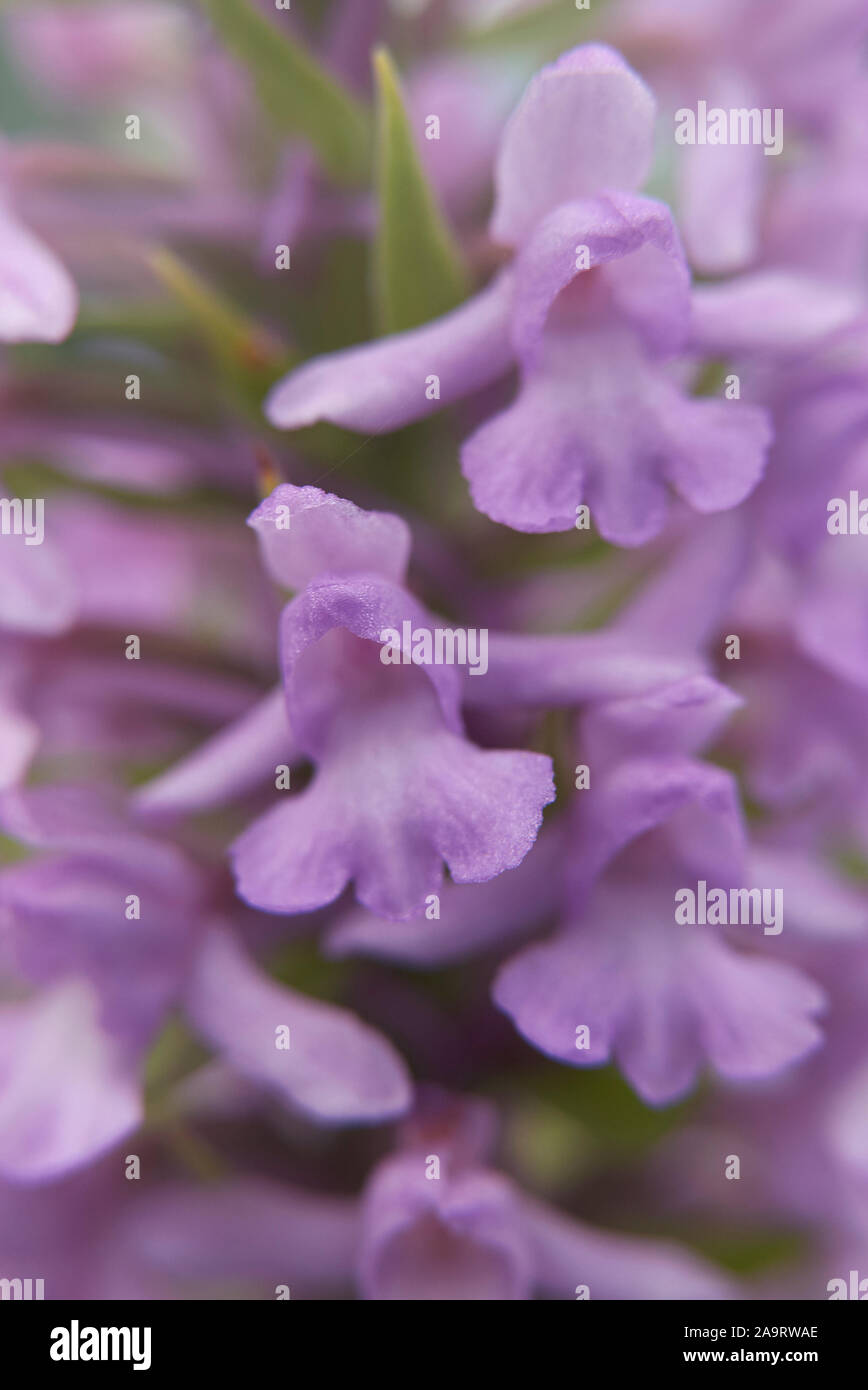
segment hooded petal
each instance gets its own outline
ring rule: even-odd
[[[550,761],[539,754],[479,749],[464,738],[459,706],[461,686],[456,665],[422,663],[404,629],[431,635],[433,620],[406,592],[382,580],[366,577],[313,583],[286,607],[282,628],[282,656],[290,719],[302,745],[319,764],[315,779],[301,795],[286,799],[254,823],[233,846],[233,864],[240,893],[252,905],[275,912],[305,911],[334,900],[354,878],[359,902],[384,916],[406,919],[423,912],[427,896],[439,890],[444,859],[458,882],[482,882],[519,863],[534,842],[544,807],[553,797]],[[383,663],[385,632],[400,633],[399,664]]]
[[[247,524],[257,532],[265,564],[274,581],[288,589],[300,589],[311,580],[326,574],[333,576],[361,573],[379,574],[398,584],[404,579],[411,547],[411,534],[406,524],[398,515],[365,511],[348,500],[323,492],[314,486],[302,487],[280,484],[250,516]]]
[[[603,44],[587,44],[567,52],[532,79],[504,132],[496,169],[496,199],[490,230],[494,239],[518,247],[543,218],[561,204],[608,189],[631,191],[642,183],[651,165],[655,103],[650,91],[616,51]]]
[[[527,368],[540,357],[542,332],[550,310],[565,289],[576,281],[571,311],[577,319],[605,311],[633,325],[649,350],[662,355],[679,350],[686,340],[690,318],[690,278],[680,241],[667,206],[639,195],[613,193],[558,207],[541,222],[517,258],[513,339],[518,355]],[[578,250],[587,251],[588,269],[579,269]],[[565,300],[561,310],[570,309],[570,299]]]
[[[737,884],[743,871],[746,842],[735,778],[723,769],[687,758],[667,757],[628,757],[607,771],[604,764],[598,767],[591,751],[586,751],[593,779],[579,806],[577,844],[570,861],[570,881],[577,898],[582,899],[610,861],[622,850],[650,830],[663,826],[670,855],[682,866],[682,877],[709,875],[709,880],[721,885]]]
[[[286,606],[281,621],[281,658],[289,716],[301,749],[318,755],[336,718],[347,703],[347,682],[355,683],[354,704],[359,707],[397,696],[399,686],[433,689],[445,724],[458,733],[462,728],[460,712],[461,682],[455,665],[417,661],[413,650],[414,633],[432,631],[435,619],[405,589],[375,577],[362,576],[343,580],[316,580]],[[398,666],[382,662],[389,643],[386,633],[397,634],[401,660]],[[415,680],[419,670],[424,671],[425,681]]]
[[[421,1152],[398,1156],[379,1167],[364,1196],[360,1278],[365,1298],[386,1301],[416,1301],[465,1300],[512,1301],[530,1296],[531,1263],[516,1193],[506,1179],[485,1170],[471,1168],[431,1181],[426,1176],[426,1156]]]

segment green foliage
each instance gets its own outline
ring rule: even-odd
[[[369,169],[370,125],[367,110],[346,92],[312,56],[265,18],[246,0],[199,0],[226,47],[251,71],[261,103],[275,129],[289,136],[297,136],[311,143],[327,172],[337,182],[351,185],[365,182]]]
[[[374,247],[374,281],[376,310],[380,329],[386,334],[410,329],[453,309],[466,297],[468,285],[461,255],[442,216],[419,159],[395,67],[387,50],[380,48],[373,57],[378,97],[376,180],[379,208],[379,225]]]

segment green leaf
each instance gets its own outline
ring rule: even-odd
[[[380,47],[373,56],[378,98],[376,177],[379,205],[379,225],[374,247],[374,289],[379,326],[383,334],[404,331],[443,314],[456,307],[466,297],[468,285],[461,257],[422,169],[403,101],[399,79],[388,51]]]
[[[250,414],[258,424],[262,399],[268,384],[291,365],[294,357],[269,331],[246,316],[223,294],[168,250],[161,248],[148,254],[148,262],[154,274],[185,309],[234,399],[238,408]]]
[[[317,152],[328,174],[342,184],[360,184],[366,180],[370,161],[370,122],[367,110],[349,94],[308,53],[251,6],[248,0],[199,0],[228,49],[251,70],[261,103],[280,132],[305,138]]]

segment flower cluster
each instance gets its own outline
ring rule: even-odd
[[[2,9],[0,260],[0,1280],[43,1279],[47,1298],[675,1299],[868,1297],[868,723],[868,75],[863,0],[659,0],[450,2],[176,0],[21,2]]]

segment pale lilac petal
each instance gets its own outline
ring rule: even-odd
[[[572,707],[590,701],[644,693],[702,670],[701,658],[692,653],[673,655],[663,650],[660,642],[654,639],[649,649],[633,631],[625,636],[611,631],[571,635],[529,635],[497,632],[489,634],[489,668],[484,679],[468,679],[465,685],[465,702],[485,708],[536,707]]]
[[[691,675],[643,694],[605,703],[592,710],[583,721],[583,742],[593,753],[595,766],[614,763],[628,755],[646,758],[699,752],[716,736],[735,711],[743,705],[743,699],[709,675]]]
[[[546,755],[517,751],[481,750],[461,742],[445,730],[439,737],[429,741],[421,769],[431,805],[424,816],[427,830],[457,883],[481,882],[518,865],[533,845],[542,820],[542,808],[556,798],[550,760]]]
[[[605,775],[589,749],[585,753],[593,770],[591,788],[584,793],[580,808],[580,833],[569,869],[576,894],[586,894],[606,865],[626,846],[656,827],[665,827],[671,851],[683,866],[686,881],[707,874],[710,881],[725,886],[736,882],[743,864],[746,842],[737,785],[732,775],[720,768],[687,758],[638,756],[627,759]]]
[[[684,538],[659,572],[654,574],[613,620],[610,631],[622,640],[637,644],[653,642],[661,650],[690,652],[702,648],[722,630],[722,625],[748,570],[750,557],[749,531],[741,514],[734,510],[705,518],[700,528],[689,522],[685,528]]]
[[[78,307],[78,293],[66,269],[50,250],[7,210],[0,208],[0,340],[8,342],[60,342],[71,333]]]
[[[850,323],[865,307],[864,297],[854,289],[803,273],[784,270],[763,270],[729,280],[721,284],[697,286],[693,293],[693,315],[692,338],[697,350],[713,354],[738,353],[797,353],[813,346],[821,339]]]
[[[724,146],[686,146],[682,152],[679,173],[680,195],[678,205],[679,222],[693,266],[705,274],[724,274],[742,270],[755,259],[759,248],[757,224],[762,184],[768,162],[759,146],[733,144]]]
[[[665,474],[669,482],[688,504],[703,515],[736,507],[751,494],[762,476],[773,433],[769,417],[763,409],[737,401],[710,399],[684,399],[676,392],[660,391],[658,425],[664,438],[667,455]]]
[[[4,28],[18,57],[47,91],[63,93],[64,97],[103,103],[112,96],[126,97],[131,89],[152,80],[155,71],[163,73],[168,65],[177,65],[178,76],[191,38],[187,17],[174,6],[158,0],[143,9],[85,4],[71,10],[59,3],[35,9],[29,6],[12,6],[4,19]]]
[[[71,978],[89,981],[99,998],[101,1028],[143,1050],[176,1000],[201,930],[201,885],[183,860],[174,866],[169,855],[150,865],[143,854],[137,860],[113,859],[108,845],[99,857],[93,853],[32,856],[4,868],[0,876],[0,920],[4,943],[16,975],[37,984],[51,986]],[[129,921],[124,914],[129,894],[139,898],[140,917]]]
[[[695,1254],[672,1243],[601,1231],[578,1222],[543,1204],[525,1201],[525,1217],[533,1244],[537,1284],[552,1296],[575,1301],[577,1286],[586,1285],[590,1300],[716,1300],[734,1297],[734,1290],[727,1278]]]
[[[573,529],[579,504],[588,504],[593,524],[605,539],[625,547],[643,545],[660,531],[668,514],[668,483],[701,513],[725,510],[743,501],[760,479],[771,434],[765,411],[739,402],[686,398],[664,372],[647,362],[635,338],[626,329],[601,329],[548,335],[540,364],[527,376],[514,403],[479,429],[462,447],[462,466],[477,508],[496,521],[522,531],[541,532]]]
[[[516,75],[500,63],[451,51],[445,55],[438,53],[411,68],[407,78],[407,99],[416,130],[423,131],[429,114],[436,114],[440,121],[440,138],[420,140],[420,156],[443,209],[453,217],[471,214],[488,191],[493,163],[504,123],[514,104],[516,93]]]
[[[824,528],[819,537],[812,563],[794,603],[793,624],[800,647],[826,670],[864,690],[868,685],[868,557],[863,534],[830,535]],[[834,491],[849,507],[852,489],[839,484]],[[857,505],[864,493],[855,488]]]
[[[132,808],[145,815],[181,815],[222,805],[244,795],[274,776],[277,766],[291,765],[299,756],[290,732],[282,686],[278,687],[242,716],[159,776],[144,784],[132,797]]]
[[[365,1123],[390,1119],[404,1112],[411,1102],[411,1083],[403,1062],[387,1040],[347,1010],[308,998],[273,981],[254,966],[228,932],[213,930],[200,950],[186,997],[186,1011],[195,1025],[235,1070],[277,1092],[288,1103],[324,1123]],[[279,1029],[289,1028],[289,1048],[278,1047]]]
[[[147,876],[178,902],[195,900],[201,888],[200,875],[179,847],[144,834],[126,818],[121,794],[108,792],[99,785],[59,784],[39,784],[5,793],[0,802],[0,825],[6,833],[34,848],[69,853],[90,863],[110,865],[132,873],[138,878]]]
[[[0,1172],[17,1181],[45,1181],[93,1160],[137,1127],[143,1117],[136,1061],[99,1026],[96,997],[84,982],[71,981],[28,1001],[0,1007]]]
[[[334,576],[362,573],[378,574],[398,584],[405,576],[412,541],[409,529],[401,517],[388,513],[365,511],[351,502],[311,486],[303,487],[281,484],[252,512],[247,524],[256,531],[266,567],[274,581],[288,589],[300,589],[312,579],[327,574]]]
[[[335,900],[352,879],[360,903],[381,916],[405,920],[423,915],[428,896],[441,890],[443,860],[457,883],[482,882],[518,865],[534,844],[544,808],[554,797],[550,759],[540,754],[479,749],[431,720],[418,727],[399,719],[399,709],[387,706],[380,716],[360,725],[354,737],[321,767],[309,788],[257,819],[232,847],[233,866],[240,895],[252,905],[271,912],[303,912]]]
[[[863,888],[849,881],[826,865],[817,857],[811,857],[801,845],[758,844],[754,842],[749,859],[749,881],[752,887],[773,884],[781,889],[786,907],[787,928],[820,942],[863,937],[868,931],[868,899]]]
[[[198,1187],[166,1185],[145,1193],[121,1226],[124,1244],[140,1260],[173,1279],[234,1284],[240,1281],[289,1285],[292,1299],[299,1288],[306,1291],[352,1283],[359,1235],[359,1208],[355,1200],[288,1188],[265,1180],[243,1179],[216,1186]]]
[[[521,1033],[544,1053],[574,1065],[598,1065],[614,1058],[642,1098],[651,1105],[668,1104],[689,1091],[706,1062],[727,1079],[748,1080],[776,1074],[814,1050],[822,1039],[814,1018],[824,1005],[822,990],[788,963],[736,952],[711,927],[678,925],[674,918],[674,897],[666,884],[655,888],[599,892],[581,925],[521,952],[502,968],[494,983],[494,1001],[512,1018]],[[576,1049],[577,1026],[589,1027],[589,1048]]]
[[[527,368],[540,357],[542,332],[549,312],[563,290],[577,280],[574,313],[577,321],[595,310],[595,291],[602,300],[598,313],[605,309],[633,325],[649,350],[663,355],[679,350],[686,340],[690,317],[690,277],[670,211],[664,204],[637,195],[609,193],[604,196],[559,206],[542,221],[517,258],[513,338],[516,350]],[[581,271],[576,265],[578,248],[587,248],[589,268]],[[584,301],[580,294],[588,286]]]
[[[347,702],[347,680],[355,685],[354,697],[358,705],[395,700],[403,690],[408,699],[430,685],[447,727],[458,733],[463,729],[460,712],[461,680],[457,666],[413,663],[412,640],[407,641],[403,623],[408,623],[410,632],[433,629],[435,620],[409,592],[386,580],[368,576],[343,580],[317,579],[286,606],[281,619],[281,662],[291,725],[301,748],[319,756]],[[386,630],[398,632],[404,665],[384,665],[380,659]],[[423,672],[425,681],[416,679]]]
[[[767,157],[761,145],[732,143],[724,145],[688,145],[679,149],[677,215],[692,264],[700,271],[711,274],[731,273],[745,268],[755,259],[759,248],[759,221],[763,192],[778,159]],[[702,95],[710,108],[739,109],[764,105],[744,83],[743,78],[731,69],[727,72],[708,73]]]
[[[864,1063],[836,1089],[825,1126],[827,1135],[836,1154],[847,1166],[861,1177],[868,1175],[868,1063]]]
[[[438,917],[421,916],[405,924],[380,917],[359,907],[342,914],[326,935],[325,954],[337,958],[359,955],[397,962],[410,967],[433,967],[458,961],[515,940],[545,920],[558,904],[560,896],[563,841],[555,823],[550,831],[542,831],[535,846],[519,866],[484,884],[458,885],[446,881],[439,891]]]
[[[494,1300],[511,1301],[529,1297],[532,1271],[517,1195],[509,1182],[497,1174],[476,1168],[442,1176],[438,1181],[427,1180],[424,1152],[394,1158],[379,1167],[365,1194],[359,1276],[365,1298],[386,1301]]]
[[[0,792],[12,787],[23,777],[38,747],[40,734],[37,725],[20,711],[7,707],[0,703]]]
[[[25,535],[1,534],[0,539],[0,627],[15,632],[54,635],[67,629],[76,621],[79,605],[79,596],[76,578],[69,568],[61,551],[47,538],[39,545],[27,545]]]
[[[548,212],[561,204],[609,189],[631,191],[642,183],[651,165],[655,103],[650,91],[616,51],[604,45],[590,44],[572,49],[534,77],[505,129],[496,170],[497,197],[491,223],[492,237],[508,244],[519,246]]]
[[[437,411],[443,405],[480,389],[504,374],[512,364],[509,325],[513,288],[511,271],[498,276],[489,287],[446,316],[420,328],[318,358],[297,368],[273,388],[264,406],[270,422],[278,428],[297,429],[325,420],[368,434],[389,432]]]
[[[276,598],[261,568],[254,540],[234,523],[176,517],[111,505],[91,497],[55,496],[47,503],[47,516],[63,566],[61,578],[65,595],[71,592],[77,597],[77,622],[126,632],[154,631],[200,642],[204,629],[214,645],[244,660],[271,662],[274,645],[265,631],[270,613],[277,618]],[[258,609],[264,615],[262,626],[250,623],[250,612]]]

